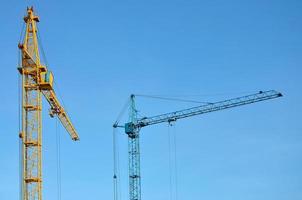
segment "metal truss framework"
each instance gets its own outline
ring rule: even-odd
[[[165,122],[169,123],[177,121],[176,120],[203,114],[213,112],[245,105],[252,104],[258,102],[272,99],[282,97],[282,94],[273,90],[269,91],[261,91],[258,93],[246,96],[231,99],[217,102],[182,110],[164,114],[158,115],[151,117],[146,117],[137,119],[137,113],[134,100],[135,96],[131,94],[131,100],[130,121],[123,126],[116,123],[114,126],[115,127],[125,128],[125,132],[128,136],[129,146],[128,144],[129,156],[129,194],[130,200],[141,200],[141,186],[140,163],[140,155],[139,138],[140,128]]]
[[[45,96],[51,107],[51,117],[57,116],[67,131],[71,136],[73,140],[78,140],[79,138],[77,133],[65,111],[58,101],[52,86],[52,77],[45,66],[41,65],[38,45],[37,32],[37,22],[39,22],[39,18],[35,15],[32,7],[27,9],[27,15],[23,18],[26,24],[26,28],[23,43],[18,45],[18,46],[21,51],[22,62],[18,69],[22,77],[22,128],[19,136],[22,142],[22,166],[21,199],[24,200],[42,200],[42,115],[42,94]]]

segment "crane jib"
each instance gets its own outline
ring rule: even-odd
[[[282,97],[282,93],[272,90],[267,91],[261,91],[255,94],[245,96],[231,99],[217,102],[182,110],[177,111],[159,115],[151,117],[146,117],[139,119],[135,122],[130,122],[125,124],[125,131],[130,137],[134,133],[136,129],[147,126],[160,123],[167,122],[169,123],[176,120],[184,118],[216,111],[241,106],[258,102],[276,98]]]

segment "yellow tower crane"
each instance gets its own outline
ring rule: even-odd
[[[19,136],[22,142],[22,171],[21,194],[22,200],[42,200],[42,114],[42,93],[50,105],[50,116],[52,117],[57,116],[74,141],[79,140],[77,132],[63,107],[61,105],[55,93],[53,86],[53,76],[46,66],[41,64],[40,59],[37,32],[37,22],[39,22],[39,17],[35,15],[33,7],[31,7],[27,9],[27,14],[24,18],[26,28],[23,43],[20,43],[18,46],[21,51],[21,56],[22,62],[18,69],[22,77],[22,110],[21,114],[22,122],[22,128]]]

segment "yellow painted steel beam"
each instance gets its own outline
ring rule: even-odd
[[[53,89],[49,90],[45,90],[42,92],[50,105],[51,106],[50,115],[51,116],[57,115],[60,120],[62,124],[70,135],[72,139],[76,141],[79,140],[79,137],[69,117],[64,109],[60,104]]]
[[[46,66],[42,65],[41,66],[39,53],[36,22],[39,22],[39,17],[34,14],[33,6],[32,8],[27,8],[27,15],[23,18],[26,24],[26,28],[23,43],[18,45],[18,46],[21,51],[22,65],[18,69],[22,77],[22,129],[19,135],[22,142],[22,171],[21,196],[22,200],[42,200],[42,112],[42,94],[44,95],[51,107],[51,116],[57,115],[63,125],[73,140],[79,140],[79,137],[71,121],[66,112],[59,102],[52,85],[53,79],[52,74],[48,71]]]

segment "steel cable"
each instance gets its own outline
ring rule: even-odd
[[[21,137],[19,137],[19,199],[21,200],[23,197],[23,191],[22,187],[23,183],[23,156],[22,158],[23,152],[23,142]],[[22,92],[22,87],[21,80],[22,82],[22,77],[19,73],[18,75],[18,116],[18,134],[21,134],[22,130],[21,120],[22,118],[21,114],[22,100],[21,96]],[[22,27],[19,39],[19,44],[22,41],[24,34],[25,23],[22,23]],[[22,67],[21,64],[21,54],[19,49],[18,48],[17,57],[18,55],[17,61],[18,59],[18,66],[16,67]]]
[[[174,138],[173,136],[174,153],[174,161],[175,169],[174,171],[175,175],[174,173],[175,179],[175,199],[178,200],[178,169],[177,154],[177,137],[175,124],[173,124],[173,134]]]
[[[60,142],[61,144],[60,137],[60,128],[58,124],[58,117],[56,117],[56,152],[57,168],[57,199],[60,200],[61,200],[61,151]]]
[[[193,100],[183,99],[177,98],[173,98],[167,97],[157,96],[147,95],[137,94],[136,96],[140,97],[151,98],[156,99],[167,100],[171,101],[186,102],[192,103],[205,104],[211,104],[210,102],[206,102]]]
[[[119,151],[119,144],[117,136],[117,133],[118,129],[114,128],[113,129],[113,163],[114,161],[113,170],[113,178],[114,200],[122,199],[121,196],[121,186],[120,179],[121,175],[120,174],[120,168]]]
[[[170,200],[174,200],[172,199],[178,200],[178,173],[177,150],[177,140],[175,128],[174,123],[169,123],[168,126],[168,135],[169,143],[168,141],[169,155],[169,184]]]

